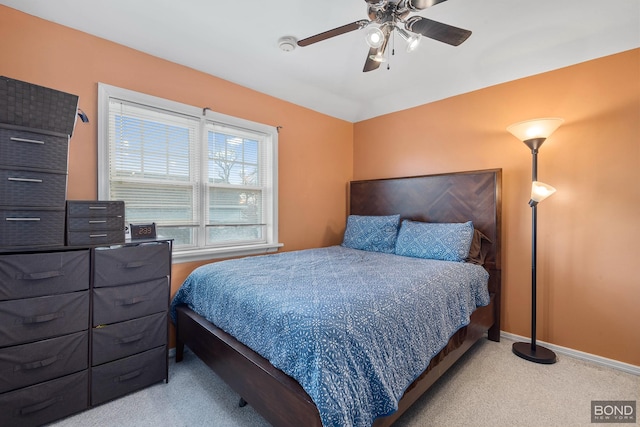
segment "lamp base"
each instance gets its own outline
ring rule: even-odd
[[[556,362],[556,356],[554,352],[544,347],[536,345],[534,350],[530,343],[522,342],[513,343],[512,349],[513,353],[522,358],[532,362],[543,364],[552,364]]]

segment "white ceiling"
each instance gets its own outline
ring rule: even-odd
[[[187,66],[331,116],[355,122],[520,78],[631,49],[640,47],[640,0],[450,0],[419,12],[421,16],[473,31],[468,41],[456,47],[424,38],[418,49],[410,54],[405,52],[402,38],[395,38],[395,55],[390,58],[390,70],[384,64],[378,70],[366,73],[361,72],[369,49],[364,40],[364,30],[359,30],[289,52],[279,50],[278,39],[284,35],[301,39],[348,23],[367,18],[367,4],[362,0],[324,0],[314,1],[292,0],[105,0],[0,0],[0,4]]]

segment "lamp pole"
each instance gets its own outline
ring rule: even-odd
[[[539,202],[553,193],[555,189],[537,181],[537,162],[538,150],[550,134],[561,124],[563,119],[541,119],[522,122],[512,125],[508,129],[512,134],[522,141],[530,148],[532,155],[532,194],[529,203],[532,214],[531,277],[531,343],[517,342],[513,344],[512,349],[513,353],[522,358],[536,363],[547,364],[552,364],[556,362],[556,356],[554,352],[536,344],[537,303],[537,206]],[[540,186],[547,192],[543,194],[538,193]]]
[[[556,362],[556,356],[554,352],[544,347],[536,346],[537,303],[537,276],[536,272],[537,264],[537,208],[538,202],[532,199],[528,202],[531,207],[532,217],[532,231],[531,262],[531,340],[530,344],[523,342],[514,343],[512,347],[513,353],[527,360],[538,363],[545,364],[552,364]],[[538,150],[547,138],[535,138],[523,141],[531,150],[532,156],[532,182],[537,182],[537,160]]]

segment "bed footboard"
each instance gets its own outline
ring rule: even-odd
[[[182,361],[185,344],[236,392],[270,423],[277,427],[297,427],[301,426],[322,427],[317,408],[309,396],[295,380],[274,367],[265,359],[240,342],[185,306],[178,306],[177,312],[176,362]],[[495,303],[493,295],[489,306],[479,308],[471,315],[471,323],[457,332],[442,351],[435,356],[427,369],[407,390],[399,403],[398,412],[374,421],[373,427],[386,427],[392,424],[461,357],[480,339],[486,334],[495,322]]]
[[[274,367],[265,359],[185,306],[179,306],[177,310],[177,336],[176,361],[181,354],[185,344],[222,379],[272,425],[297,427],[302,426],[321,427],[319,414],[313,401],[297,382]]]

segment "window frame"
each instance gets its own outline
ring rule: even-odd
[[[201,202],[198,211],[197,246],[185,248],[173,247],[173,262],[201,261],[209,259],[270,253],[278,250],[283,244],[278,242],[278,128],[215,112],[207,108],[201,108],[130,90],[98,82],[98,184],[98,200],[109,200],[110,192],[109,101],[114,99],[188,116],[200,120],[196,145],[199,174],[197,184]],[[210,186],[206,172],[208,157],[207,128],[215,124],[265,135],[266,142],[261,149],[266,149],[267,184],[263,187],[267,194],[264,200],[267,205],[264,209],[265,242],[245,244],[206,246],[206,213],[209,208],[207,192]]]

